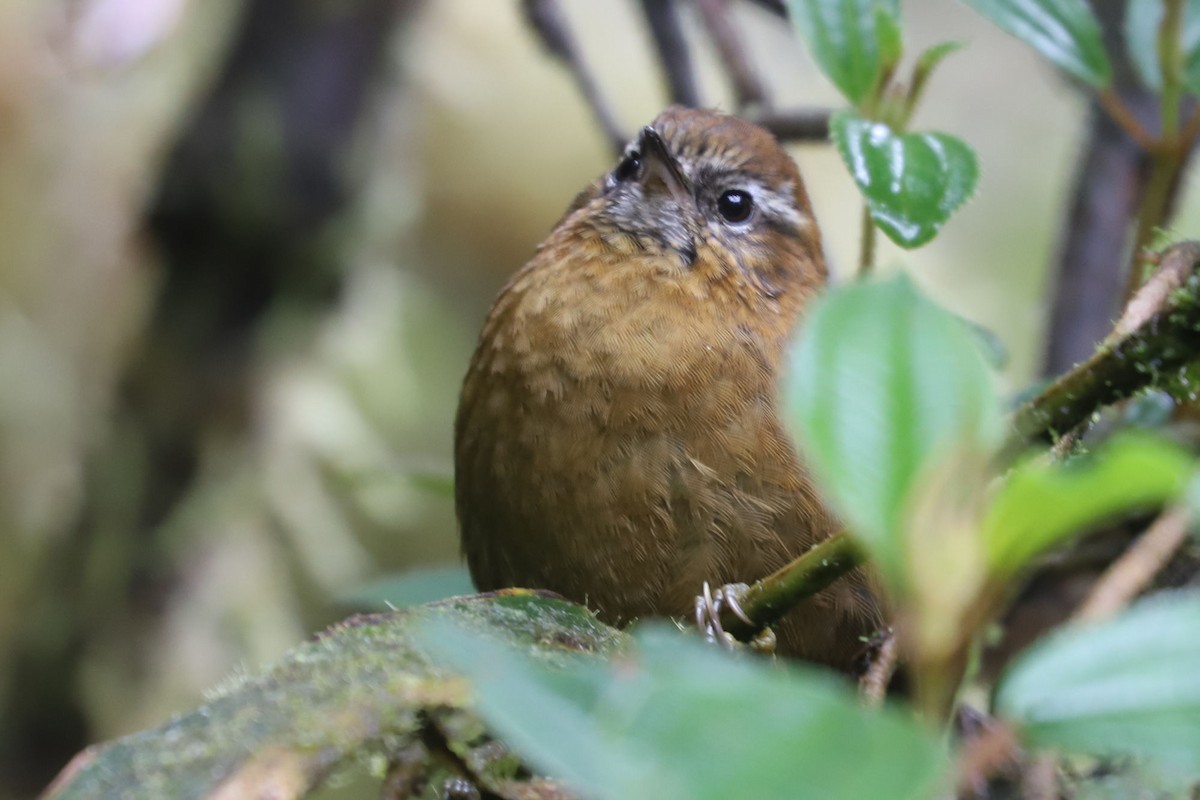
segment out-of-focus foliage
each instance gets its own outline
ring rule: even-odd
[[[784,399],[799,442],[831,500],[872,553],[876,565],[893,590],[903,595],[910,585],[913,542],[906,542],[905,517],[915,484],[958,446],[985,453],[995,442],[1000,429],[999,406],[984,359],[966,325],[925,298],[906,277],[898,277],[885,282],[860,284],[830,293],[814,308],[802,334],[796,337],[791,366],[784,384]]]
[[[824,800],[883,797],[905,800],[935,796],[946,780],[943,746],[914,720],[898,710],[864,710],[851,689],[832,676],[813,668],[776,669],[748,660],[742,660],[668,630],[651,627],[638,632],[635,646],[604,665],[582,660],[568,669],[548,668],[493,641],[452,628],[431,628],[425,635],[438,661],[451,664],[471,679],[479,694],[477,709],[498,733],[542,769],[599,798],[661,798],[707,800],[734,796],[811,798]]]
[[[1193,634],[1200,625],[1200,593],[1165,594],[1141,602],[1116,619],[1094,626],[1080,626],[1062,631],[1031,649],[1000,682],[995,700],[997,712],[1021,725],[1028,740],[1036,746],[1105,755],[1138,755],[1185,783],[1192,783],[1200,772],[1200,672],[1200,640]]]
[[[990,568],[996,575],[1009,576],[1066,538],[1110,519],[1114,515],[1159,506],[1179,497],[1194,472],[1193,459],[1183,451],[1160,441],[1125,438],[1109,443],[1101,458],[1061,467],[1033,460],[1014,469],[999,487],[986,512],[981,532]]]
[[[1103,46],[1099,26],[1085,0],[964,0],[971,6],[992,20],[1003,29],[1027,43],[1065,72],[1085,83],[1103,88],[1111,80],[1111,67]]]

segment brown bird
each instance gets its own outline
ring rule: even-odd
[[[819,498],[778,415],[777,379],[785,344],[800,315],[827,280],[820,235],[798,168],[769,133],[746,121],[712,111],[669,107],[627,147],[617,166],[582,191],[529,263],[501,290],[484,326],[463,386],[456,425],[456,501],[463,547],[473,580],[482,591],[517,586],[552,590],[590,607],[609,623],[623,624],[640,617],[687,615],[703,582],[749,582],[766,575],[836,531],[838,523]],[[847,670],[862,647],[861,638],[879,627],[879,612],[862,574],[855,573],[802,604],[778,625],[779,651]]]

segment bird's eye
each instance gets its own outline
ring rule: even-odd
[[[750,216],[754,208],[751,194],[745,190],[733,189],[723,192],[718,201],[717,208],[724,220],[730,223],[738,223],[745,222]]]
[[[613,176],[616,181],[621,182],[628,180],[637,176],[641,166],[641,157],[639,151],[633,150],[627,154],[623,160],[619,163],[614,172]]]

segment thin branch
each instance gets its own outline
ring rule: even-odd
[[[876,229],[869,205],[864,200],[860,217],[860,255],[858,269],[859,278],[865,278],[873,271],[876,252]]]
[[[671,102],[697,108],[701,101],[691,60],[689,46],[684,35],[675,0],[640,0],[667,81]]]
[[[1184,124],[1179,137],[1180,145],[1184,151],[1189,152],[1193,149],[1197,139],[1200,135],[1200,105],[1192,108],[1188,118]]]
[[[1125,607],[1143,591],[1167,564],[1187,539],[1191,517],[1187,510],[1177,507],[1164,511],[1144,533],[1114,562],[1105,570],[1074,615],[1076,621],[1094,622],[1109,618]]]
[[[834,535],[767,577],[756,582],[738,596],[738,603],[750,622],[740,618],[734,609],[726,605],[721,610],[720,622],[723,630],[739,641],[748,641],[762,630],[778,621],[802,600],[824,589],[863,562],[865,553],[845,532]]]
[[[879,644],[869,667],[860,679],[859,686],[864,705],[873,708],[880,706],[886,696],[888,687],[895,672],[898,662],[898,651],[897,638],[893,629],[889,628],[884,632],[884,638]]]
[[[827,141],[829,136],[829,120],[832,113],[827,109],[802,109],[784,112],[768,112],[748,116],[752,121],[771,132],[778,139],[783,142],[806,141]]]
[[[1115,91],[1111,89],[1107,89],[1097,94],[1096,99],[1098,104],[1121,129],[1146,152],[1152,152],[1158,147],[1158,141],[1141,123],[1132,111]]]
[[[602,95],[597,84],[582,57],[557,0],[523,0],[522,7],[526,20],[547,50],[564,64],[574,79],[598,123],[611,150],[619,155],[629,138],[622,130],[611,108]]]
[[[733,85],[736,106],[741,111],[749,107],[764,108],[769,107],[770,103],[766,88],[748,56],[740,35],[730,16],[729,0],[695,0],[703,24],[713,41]]]

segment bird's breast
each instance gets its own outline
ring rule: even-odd
[[[527,291],[518,280],[497,304],[464,386],[457,436],[458,504],[467,559],[481,588],[524,584],[554,589],[598,608],[611,619],[625,619],[687,602],[701,581],[765,570],[762,561],[785,557],[777,529],[803,495],[791,444],[779,428],[774,399],[774,347],[747,327],[716,320],[711,310],[690,302],[687,288],[675,290],[673,302],[624,294],[620,303],[593,284],[586,303],[564,291]]]

